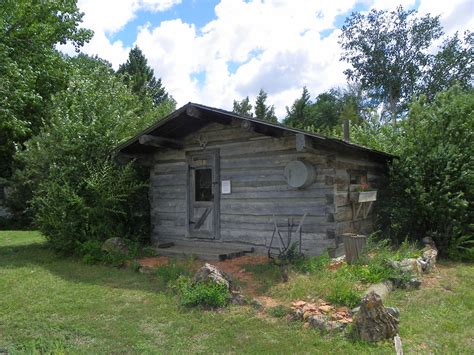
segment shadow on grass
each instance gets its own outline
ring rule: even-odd
[[[153,274],[141,274],[125,268],[116,268],[104,265],[88,265],[84,263],[80,259],[73,257],[66,257],[55,254],[45,243],[37,242],[30,243],[32,244],[0,246],[0,269],[40,268],[45,270],[69,282],[99,285],[113,288],[117,288],[137,290],[152,292],[162,292],[166,289],[161,281]]]

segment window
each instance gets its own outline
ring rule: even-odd
[[[212,169],[206,168],[208,169],[195,169],[195,201],[212,201],[213,197],[212,190]]]
[[[350,185],[357,185],[366,184],[367,182],[367,172],[362,170],[348,170],[349,175],[350,179]]]

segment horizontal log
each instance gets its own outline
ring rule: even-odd
[[[183,142],[175,139],[171,139],[169,138],[150,135],[141,135],[139,138],[139,143],[143,145],[151,146],[156,147],[166,147],[176,149],[182,149],[183,147]]]

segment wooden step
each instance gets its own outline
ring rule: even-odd
[[[245,255],[254,251],[250,248],[245,249],[225,248],[219,248],[215,247],[211,248],[204,248],[201,246],[175,245],[168,248],[155,248],[157,255],[164,256],[175,257],[179,257],[194,256],[201,260],[214,261],[221,261]]]

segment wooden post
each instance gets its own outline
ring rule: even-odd
[[[347,119],[345,119],[343,125],[343,136],[344,141],[349,143],[350,141],[350,135],[349,120]]]
[[[363,235],[359,235],[350,233],[342,234],[344,244],[346,259],[347,263],[350,264],[354,263],[363,253],[366,244],[367,236]]]

